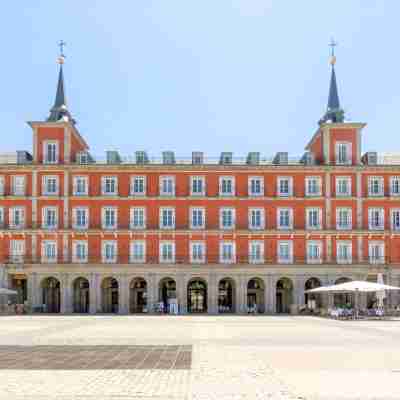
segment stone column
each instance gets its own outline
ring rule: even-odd
[[[236,313],[241,314],[246,314],[247,312],[247,293],[246,278],[244,275],[240,275],[238,280],[237,301]]]
[[[276,278],[272,275],[268,275],[266,281],[266,291],[265,295],[266,311],[271,314],[275,314],[276,312]]]
[[[118,280],[119,288],[119,294],[118,298],[119,302],[118,307],[118,314],[119,314],[123,315],[128,314],[129,302],[129,283],[127,275],[120,275]]]
[[[27,280],[27,299],[28,303],[32,311],[32,307],[39,305],[39,301],[38,300],[40,296],[40,287],[38,287],[37,282],[37,277],[36,273],[32,273],[28,275]]]
[[[156,275],[154,273],[150,273],[145,276],[145,277],[147,284],[147,303],[148,313],[154,313],[154,306],[155,304],[158,300],[158,296],[157,291],[158,291]]]
[[[89,306],[89,313],[92,314],[96,314],[97,311],[99,307],[98,304],[97,287],[99,283],[98,282],[98,274],[92,273],[91,272],[89,279],[89,299],[90,303]]]
[[[95,287],[96,293],[96,298],[97,312],[99,313],[103,313],[104,311],[102,307],[102,300],[103,302],[102,295],[102,290],[101,285],[104,278],[104,276],[98,273],[96,279],[97,283]]]
[[[175,276],[177,291],[177,298],[179,306],[179,309],[180,313],[185,314],[187,313],[187,286],[188,280],[186,274],[180,274],[176,276]]]
[[[60,313],[64,314],[73,312],[72,311],[72,300],[70,284],[70,278],[68,274],[65,273],[60,276],[60,286],[61,296]]]
[[[297,306],[297,310],[298,310],[300,306],[304,304],[304,284],[305,284],[303,276],[296,276],[294,280],[294,287],[293,304]]]
[[[212,272],[213,273],[210,273],[208,281],[207,296],[208,314],[210,314],[214,315],[218,314],[218,285],[217,278],[216,274]]]

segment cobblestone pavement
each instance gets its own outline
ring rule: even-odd
[[[184,400],[237,400],[258,399],[281,400],[400,400],[400,320],[388,321],[336,321],[307,317],[188,316],[182,317],[132,316],[13,316],[0,318],[0,399],[13,400],[25,399],[62,400]]]

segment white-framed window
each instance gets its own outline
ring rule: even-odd
[[[146,176],[141,175],[131,176],[131,183],[130,192],[132,196],[142,196],[146,195]]]
[[[368,192],[369,196],[373,197],[376,196],[384,196],[384,181],[383,177],[377,176],[372,176],[368,177]]]
[[[249,263],[254,264],[259,264],[264,262],[264,242],[260,240],[250,240],[249,243]]]
[[[391,229],[396,231],[400,230],[400,209],[398,208],[394,209],[391,209]]]
[[[45,229],[56,229],[58,226],[58,208],[54,206],[47,206],[42,208],[42,228]]]
[[[20,206],[16,206],[18,207],[11,207],[9,210],[9,224],[10,228],[15,229],[21,229],[25,227],[25,208]]]
[[[46,175],[42,177],[42,191],[43,195],[48,196],[54,196],[59,194],[59,177],[57,176],[52,176]]]
[[[72,243],[72,261],[75,263],[86,263],[88,260],[88,242],[85,240],[74,240]]]
[[[339,230],[348,230],[352,229],[352,208],[348,207],[340,207],[336,209],[336,229]]]
[[[235,263],[236,259],[236,247],[234,242],[230,241],[221,241],[219,247],[220,263],[228,264]]]
[[[373,241],[369,243],[369,260],[371,264],[380,264],[385,262],[385,249],[384,242],[377,241]]]
[[[311,241],[307,241],[307,263],[312,264],[318,264],[322,262],[322,245],[321,241],[313,241],[309,240]]]
[[[111,195],[118,195],[118,180],[116,176],[104,176],[101,178],[102,182],[102,195],[108,196]]]
[[[130,242],[130,262],[133,263],[144,263],[146,259],[146,242],[143,240],[134,240]]]
[[[336,149],[336,164],[343,165],[348,165],[352,163],[352,147],[351,143],[347,142],[337,142],[335,147]]]
[[[2,175],[0,175],[0,196],[3,196],[5,193],[5,177]]]
[[[59,155],[59,146],[58,141],[44,141],[43,144],[43,153],[44,157],[43,158],[43,162],[46,164],[53,164],[58,163]]]
[[[337,241],[336,250],[336,255],[337,263],[340,264],[351,264],[352,262],[352,242],[350,241]]]
[[[23,262],[25,254],[25,240],[17,240],[14,239],[10,240],[10,261],[13,262]]]
[[[112,206],[102,207],[102,228],[105,229],[116,229],[117,227],[117,207]]]
[[[289,230],[293,229],[293,209],[291,208],[278,208],[277,211],[277,229],[280,230]]]
[[[223,207],[225,208],[220,208],[220,229],[234,229],[235,227],[235,209],[233,208],[227,208]]]
[[[87,196],[88,194],[88,176],[74,176],[73,179],[73,195],[76,196]]]
[[[160,207],[159,212],[159,216],[160,222],[159,220],[160,225],[160,229],[174,229],[175,227],[175,208],[171,207]]]
[[[400,196],[400,176],[391,176],[390,179],[390,195],[393,196]]]
[[[44,240],[43,242],[42,240],[41,253],[41,258],[43,263],[48,263],[57,262],[57,242],[53,240]]]
[[[131,207],[130,210],[130,228],[133,229],[145,229],[146,227],[146,208],[144,207]]]
[[[201,241],[194,241],[190,242],[190,262],[196,264],[200,264],[205,263],[206,255],[206,247],[205,242]]]
[[[204,196],[206,191],[205,182],[205,177],[203,176],[191,176],[190,179],[190,195],[193,196]]]
[[[248,179],[248,196],[263,196],[264,194],[264,178],[261,176],[250,176]]]
[[[321,229],[321,217],[322,211],[321,213],[321,208],[316,208],[312,207],[314,208],[306,208],[306,229]]]
[[[205,208],[203,207],[191,207],[189,211],[190,213],[190,228],[193,229],[204,229],[205,227]]]
[[[160,176],[159,185],[159,190],[160,196],[175,196],[175,176]]]
[[[384,228],[384,208],[370,208],[368,209],[369,229],[374,230],[383,230]]]
[[[160,263],[175,263],[175,242],[171,241],[160,241],[159,248],[159,258]]]
[[[233,176],[220,176],[219,179],[219,195],[222,196],[234,196],[235,194],[235,177]]]
[[[5,225],[5,214],[4,207],[0,207],[0,228],[3,228]]]
[[[104,240],[106,241],[102,241],[102,259],[103,263],[114,263],[117,261],[118,249],[117,245],[117,241],[113,240]]]
[[[321,196],[322,191],[321,190],[322,183],[321,178],[322,177],[316,176],[307,176],[305,179],[305,192],[306,196],[312,197],[313,196]]]
[[[72,215],[73,219],[72,224],[73,222],[73,229],[88,229],[89,225],[89,208],[87,207],[74,207],[72,211]]]
[[[277,243],[277,255],[278,263],[285,264],[293,263],[293,242],[289,240],[279,240]]]
[[[336,197],[344,197],[351,196],[351,190],[352,192],[351,185],[351,177],[345,176],[338,176],[335,178],[336,188]]]
[[[265,229],[265,210],[262,208],[249,208],[248,215],[248,225],[249,229],[254,230],[260,230]]]
[[[285,176],[285,177],[282,176],[277,178],[277,196],[282,197],[289,197],[293,196],[293,179],[294,178]]]
[[[11,177],[11,194],[15,196],[25,196],[26,179],[25,175],[16,175]]]

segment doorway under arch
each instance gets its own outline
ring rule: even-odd
[[[177,300],[176,286],[176,282],[173,278],[166,277],[161,280],[159,284],[159,303],[162,304],[162,312],[168,313],[172,303],[174,306],[178,307]]]
[[[249,280],[247,286],[247,306],[249,312],[261,313],[265,313],[265,287],[264,283],[262,279],[257,277]]]
[[[279,279],[276,285],[276,312],[279,314],[286,314],[290,313],[290,307],[293,302],[293,282],[288,278],[284,277],[284,278]]]
[[[202,279],[196,278],[189,281],[187,288],[187,305],[189,313],[207,313],[207,283]]]
[[[119,297],[119,288],[118,281],[112,277],[104,278],[101,285],[102,293],[102,313],[118,313]]]
[[[45,311],[49,313],[60,313],[60,281],[53,277],[47,277],[42,282],[42,302],[45,306]]]
[[[343,307],[347,305],[348,304],[350,304],[354,306],[354,297],[352,293],[338,293],[333,295],[333,300],[335,308],[336,307]],[[349,278],[345,277],[341,277],[335,281],[335,284],[340,284],[353,281]]]
[[[133,279],[130,283],[130,304],[129,302],[130,313],[144,313],[148,312],[147,305],[147,284],[146,279],[139,277]]]
[[[219,281],[218,288],[218,313],[234,313],[236,309],[236,289],[234,280],[231,278],[224,278]]]
[[[322,307],[322,302],[321,295],[314,294],[310,293],[306,293],[307,290],[310,290],[316,288],[321,287],[321,281],[317,278],[313,277],[308,279],[305,283],[305,288],[304,286],[305,291],[304,295],[305,303],[306,307],[311,309],[318,308]]]
[[[73,287],[73,313],[89,313],[90,298],[89,297],[89,282],[85,277],[80,277],[74,280]]]

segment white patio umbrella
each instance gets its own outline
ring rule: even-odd
[[[14,295],[18,294],[18,292],[14,290],[12,290],[5,288],[0,288],[0,295]]]
[[[328,286],[320,287],[306,291],[306,293],[320,293],[327,292],[325,293],[334,292],[341,293],[352,292],[376,292],[388,290],[400,290],[400,287],[396,287],[383,284],[364,281],[350,281],[345,283]]]
[[[385,290],[381,290],[376,292],[376,296],[378,303],[378,307],[383,308],[384,306],[384,299],[386,298],[386,294]],[[383,278],[383,274],[382,273],[378,273],[377,279],[377,283],[380,284],[384,284]]]

